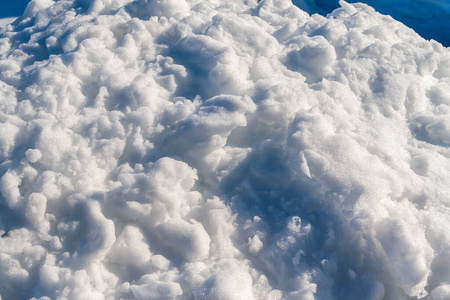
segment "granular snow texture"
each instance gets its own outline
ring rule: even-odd
[[[377,13],[367,5],[340,2],[341,6],[325,17],[306,13],[287,0],[73,0],[32,0],[23,16],[3,30],[0,41],[0,294],[3,300],[28,299],[220,299],[224,300],[279,299],[450,299],[450,51],[437,42],[426,41],[401,23]]]

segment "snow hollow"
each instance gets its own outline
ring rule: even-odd
[[[364,4],[350,4],[341,0],[340,7],[326,16],[308,14],[288,0],[32,0],[21,18],[1,30],[0,46],[0,294],[2,300],[29,299],[190,299],[250,300],[255,299],[406,299],[450,299],[450,51],[437,42],[427,41],[406,26]]]

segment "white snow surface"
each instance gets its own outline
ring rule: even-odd
[[[244,299],[450,299],[450,51],[439,43],[426,41],[401,23],[379,14],[367,5],[340,2],[341,6],[325,17],[306,13],[287,0],[59,0],[32,0],[22,17],[4,29],[0,41],[0,299]]]

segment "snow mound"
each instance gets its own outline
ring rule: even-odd
[[[412,30],[365,5],[340,2],[341,6],[325,17],[306,13],[287,0],[177,0],[32,0],[21,19],[6,27],[0,37],[0,299],[417,299],[446,299],[450,294],[450,171],[450,52],[439,43],[425,41]]]

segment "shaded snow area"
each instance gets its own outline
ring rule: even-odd
[[[326,17],[308,14],[287,0],[134,0],[32,0],[22,17],[4,29],[0,41],[0,299],[198,299],[246,300],[257,299],[393,299],[450,299],[450,52],[439,43],[425,41],[412,30],[365,5],[344,3]]]

